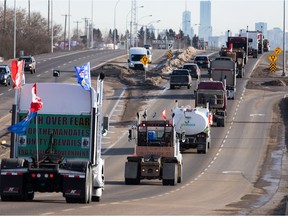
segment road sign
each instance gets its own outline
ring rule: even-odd
[[[276,62],[278,58],[275,54],[271,54],[270,56],[269,54],[269,60],[272,62]]]
[[[274,49],[274,53],[277,53],[275,54],[280,55],[282,53],[282,49],[279,47],[278,47]]]
[[[275,73],[277,69],[276,63],[275,62],[271,62],[270,65],[270,71],[271,73]]]
[[[170,49],[169,48],[168,52],[167,56],[168,54],[168,58],[172,58],[173,54],[172,55],[172,50]]]
[[[139,60],[145,65],[147,65],[149,63],[149,59],[145,56],[144,56]]]

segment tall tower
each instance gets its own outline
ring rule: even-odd
[[[201,0],[200,3],[200,21],[199,32],[199,36],[200,40],[202,38],[205,40],[203,41],[208,41],[208,39],[211,35],[212,36],[211,16],[211,1],[209,0]]]
[[[130,30],[130,34],[131,36],[130,41],[130,45],[133,46],[134,46],[135,42],[137,39],[136,40],[137,34],[137,0],[132,0],[131,9],[131,15]]]

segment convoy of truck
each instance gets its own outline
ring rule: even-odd
[[[92,201],[100,201],[104,187],[104,161],[101,154],[103,82],[104,77],[102,73],[97,80],[97,90],[91,87],[91,91],[86,91],[78,85],[63,83],[38,83],[38,90],[45,105],[31,122],[25,135],[12,134],[11,147],[11,157],[1,159],[0,182],[0,195],[2,201],[33,200],[35,192],[61,192],[67,203],[88,203]],[[262,52],[258,49],[259,39],[259,32],[249,32],[247,36],[228,37],[227,48],[222,48],[218,56],[210,62],[209,72],[210,80],[200,80],[200,70],[196,71],[197,87],[194,91],[195,101],[194,109],[189,105],[178,107],[178,101],[172,110],[171,120],[147,120],[146,109],[141,121],[141,115],[137,112],[137,122],[129,131],[128,139],[135,142],[135,151],[133,155],[127,157],[125,164],[124,176],[126,185],[140,184],[140,180],[161,180],[163,185],[175,185],[183,181],[183,163],[182,152],[191,149],[196,149],[198,154],[206,154],[211,145],[211,126],[224,127],[226,123],[227,113],[227,99],[234,99],[236,91],[236,76],[242,78],[244,74],[244,67],[248,60],[249,41],[252,42],[253,57],[258,57],[255,53],[256,47],[254,43],[257,41],[257,54]],[[26,117],[29,110],[32,84],[25,84],[15,95],[15,103],[12,108],[12,123],[17,123]],[[176,86],[186,86],[189,90],[192,84],[191,71],[182,68],[173,70],[170,77],[170,90]],[[128,64],[129,68],[138,69],[146,69],[141,59],[147,56],[147,49],[142,47],[132,47],[129,53]],[[262,47],[263,51],[269,51],[269,41],[264,39]]]
[[[0,193],[2,201],[27,200],[33,200],[35,192],[61,192],[68,203],[88,203],[92,201],[100,201],[104,187],[104,161],[101,155],[101,143],[102,129],[101,131],[102,112],[103,84],[104,74],[98,77],[97,92],[92,86],[89,92],[85,90],[79,85],[67,83],[37,83],[37,94],[40,95],[43,102],[43,107],[31,121],[27,130],[23,135],[15,134],[14,138],[11,142],[11,158],[5,158],[1,160],[0,183]],[[15,100],[17,103],[13,105],[12,114],[15,123],[25,118],[29,110],[31,99],[33,95],[32,84],[26,84],[21,87],[21,91],[17,92]]]

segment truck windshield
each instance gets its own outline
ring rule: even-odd
[[[168,127],[165,131],[163,130],[151,130],[147,128],[149,130],[147,131],[143,128],[146,131],[140,130],[139,129],[138,138],[138,146],[172,146],[172,137],[173,139],[172,133],[172,129]]]
[[[198,94],[197,99],[199,105],[205,105],[208,101],[209,105],[209,106],[220,105],[222,105],[224,102],[223,98],[223,94],[217,94],[216,92],[214,93],[202,93]]]
[[[131,61],[140,61],[141,59],[144,55],[145,54],[132,54],[131,57]]]

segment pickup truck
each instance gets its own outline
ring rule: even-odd
[[[192,78],[193,80],[193,78],[199,80],[201,75],[200,73],[200,69],[196,63],[184,63],[182,67],[182,69],[186,69],[190,71],[189,72]]]
[[[176,69],[171,73],[170,80],[170,89],[174,89],[175,86],[187,86],[187,87],[189,90],[192,84],[192,80],[191,76],[189,72],[189,70],[185,69]]]

